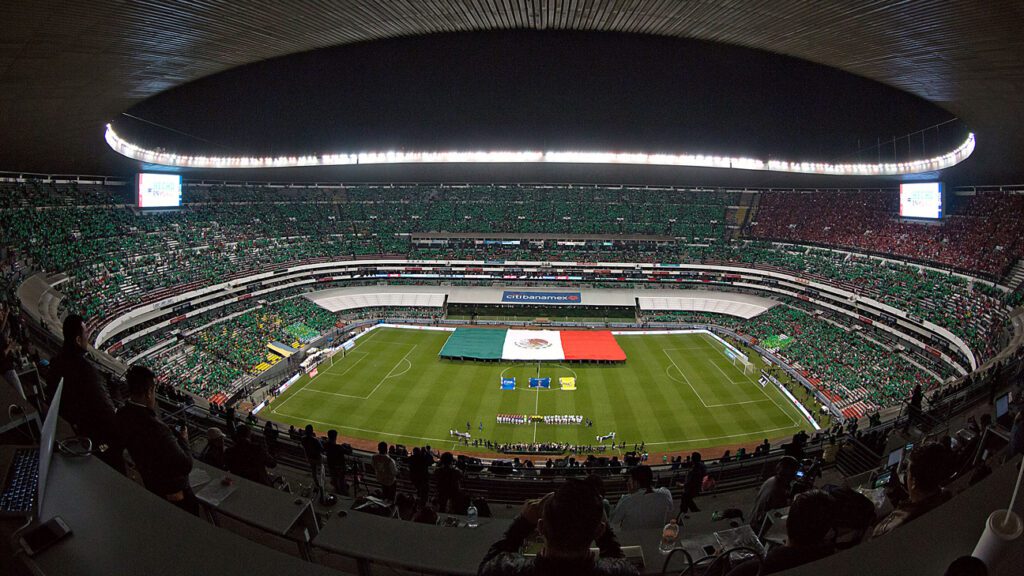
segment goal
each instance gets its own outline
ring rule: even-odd
[[[733,365],[745,375],[750,375],[754,374],[755,370],[754,364],[742,357],[738,356],[733,356],[732,361]]]

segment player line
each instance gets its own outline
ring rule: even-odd
[[[700,395],[692,384],[683,372],[674,361],[672,357],[669,355],[667,350],[662,349],[663,352],[670,361],[671,365],[675,367],[677,371],[684,379],[686,383],[691,389],[695,394],[701,402],[706,409],[708,405]]]

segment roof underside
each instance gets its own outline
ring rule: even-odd
[[[970,160],[955,169],[958,180],[981,184],[1012,181],[1024,173],[1024,132],[1018,129],[1024,116],[1024,37],[1018,33],[1024,9],[1020,2],[878,1],[808,2],[796,0],[646,0],[504,0],[355,0],[333,3],[210,0],[188,3],[147,0],[127,2],[99,0],[88,2],[8,2],[0,7],[4,30],[0,43],[0,170],[77,173],[120,173],[137,166],[106,148],[102,126],[133,105],[166,89],[244,64],[298,52],[377,39],[442,32],[521,28],[616,31],[715,41],[789,55],[867,77],[932,101],[961,117],[978,136],[978,149]]]

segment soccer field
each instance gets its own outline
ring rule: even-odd
[[[321,366],[315,379],[304,376],[261,413],[265,418],[299,427],[311,424],[321,433],[333,428],[343,436],[449,449],[455,444],[448,431],[465,431],[469,421],[472,437],[499,442],[557,442],[598,445],[594,437],[616,431],[616,442],[645,443],[652,452],[679,451],[717,446],[759,442],[763,438],[779,438],[810,427],[796,407],[773,386],[760,387],[756,374],[746,375],[728,359],[721,343],[706,334],[632,335],[615,337],[628,358],[623,364],[492,362],[442,360],[437,355],[451,333],[383,327],[358,340],[354,349]],[[496,414],[556,415],[578,414],[593,420],[594,426],[495,424]],[[552,389],[528,389],[529,377],[552,377]],[[557,390],[559,376],[576,376],[577,391]],[[500,377],[516,377],[517,390],[500,390]],[[751,352],[751,359],[759,369],[760,358]]]

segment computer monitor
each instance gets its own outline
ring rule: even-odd
[[[1009,409],[1009,394],[1005,394],[995,399],[995,415],[997,419],[1002,417],[1008,413]]]
[[[36,511],[37,517],[41,516],[44,497],[55,441],[56,431],[63,386],[63,379],[61,379],[55,391],[42,427],[40,435],[38,489],[36,504]]]

